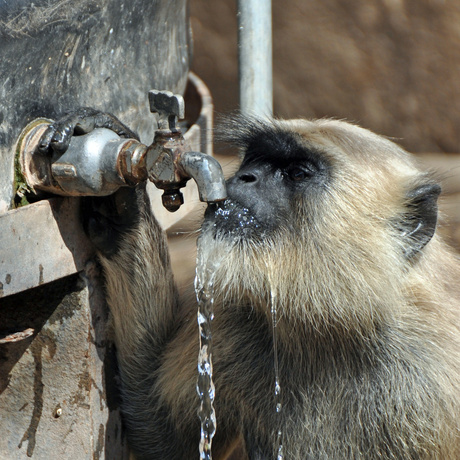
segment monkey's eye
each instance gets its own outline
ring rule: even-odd
[[[308,168],[295,166],[290,168],[286,171],[286,174],[289,179],[293,181],[302,181],[310,178],[314,175],[314,171],[313,171],[309,169]]]

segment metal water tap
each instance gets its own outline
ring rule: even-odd
[[[226,198],[225,184],[219,163],[214,158],[199,152],[191,151],[177,124],[178,119],[183,119],[185,110],[183,97],[179,95],[175,95],[170,92],[151,90],[149,94],[150,112],[158,114],[158,128],[155,132],[153,144],[148,148],[153,150],[152,156],[154,160],[152,165],[149,169],[149,179],[159,188],[165,190],[162,198],[163,204],[169,211],[176,211],[183,203],[183,196],[180,190],[191,176],[196,181],[201,201],[210,202],[220,201]]]
[[[201,201],[212,202],[220,201],[226,198],[225,180],[219,163],[212,157],[203,153],[191,151],[177,124],[177,120],[184,117],[184,101],[181,95],[175,95],[170,92],[153,90],[149,92],[150,109],[154,113],[158,113],[158,127],[152,144],[147,146],[134,139],[122,139],[114,132],[105,128],[97,128],[87,134],[72,137],[69,147],[62,155],[41,153],[38,148],[39,141],[52,120],[38,119],[28,125],[22,132],[17,144],[17,152],[23,175],[28,185],[33,189],[66,196],[103,196],[113,193],[122,186],[132,186],[149,179],[159,188],[165,190],[162,198],[164,206],[171,212],[176,211],[183,203],[183,196],[179,189],[184,186],[189,179],[193,178],[197,184]]]

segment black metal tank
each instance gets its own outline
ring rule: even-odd
[[[0,177],[9,177],[13,170],[15,141],[23,127],[34,118],[41,117],[56,118],[64,112],[82,106],[94,107],[114,114],[140,134],[142,140],[150,143],[153,137],[153,118],[149,111],[147,92],[151,89],[169,90],[175,93],[183,93],[185,89],[191,49],[187,0],[0,0]],[[0,182],[0,213],[11,200],[13,188],[8,180]]]

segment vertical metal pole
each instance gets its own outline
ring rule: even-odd
[[[270,117],[273,113],[272,53],[272,25],[271,0],[238,0],[238,36],[239,58],[239,79],[240,109],[243,114]]]

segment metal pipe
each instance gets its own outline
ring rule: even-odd
[[[152,145],[147,146],[134,139],[120,138],[114,131],[104,128],[97,128],[85,135],[73,136],[66,151],[62,155],[58,152],[42,152],[39,147],[42,137],[52,121],[45,119],[38,119],[28,125],[21,134],[17,144],[18,159],[24,178],[24,193],[39,190],[66,196],[104,196],[113,193],[122,186],[132,186],[149,179],[159,188],[164,190],[162,198],[163,205],[171,212],[176,211],[183,203],[183,196],[180,190],[190,178],[194,179],[198,187],[200,199],[207,202],[223,201],[226,197],[226,186],[221,166],[214,158],[203,153],[191,151],[189,144],[181,132],[176,120],[184,117],[184,101],[182,96],[166,91],[151,90],[149,94],[151,112],[158,113],[158,125]]]
[[[271,0],[238,0],[238,38],[239,60],[239,79],[240,109],[243,114],[269,117],[273,116],[273,92],[272,69],[272,23]]]

